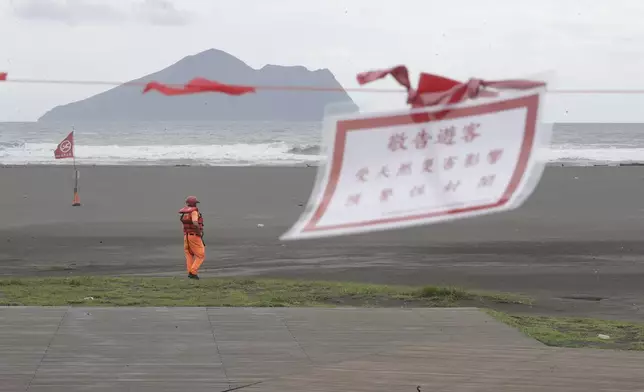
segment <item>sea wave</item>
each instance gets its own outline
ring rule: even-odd
[[[89,164],[152,164],[156,165],[173,164],[216,165],[289,165],[318,162],[324,158],[321,154],[320,146],[315,144],[298,144],[282,142],[269,142],[271,143],[203,145],[76,145],[76,154],[78,163]],[[556,145],[547,149],[543,149],[538,152],[540,158],[550,162],[572,162],[578,164],[599,164],[644,162],[644,148],[623,146],[617,147],[593,145]],[[56,143],[0,142],[0,164],[67,164],[70,160],[54,160],[53,153]]]
[[[321,157],[315,154],[314,149],[304,146],[293,146],[283,142],[274,143],[205,145],[104,145],[100,146],[76,145],[75,154],[78,163],[97,164],[168,164],[185,163],[211,165],[291,164],[306,163],[319,161]],[[70,160],[55,160],[53,152],[57,144],[49,143],[26,143],[11,145],[0,145],[0,164],[57,164],[68,163]]]
[[[551,162],[560,162],[564,163],[569,162],[585,164],[606,164],[629,163],[640,163],[644,162],[644,148],[630,147],[622,147],[589,145],[585,146],[563,145],[558,146],[556,145],[548,149],[545,149],[540,152],[540,156],[545,160]]]
[[[291,147],[288,151],[288,153],[292,154],[301,155],[319,155],[321,150],[320,146],[318,145],[297,145],[293,147]]]
[[[14,148],[19,148],[24,147],[25,142],[13,142],[15,141],[8,142],[4,142],[0,141],[0,152],[3,150]]]

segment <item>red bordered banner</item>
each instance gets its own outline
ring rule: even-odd
[[[535,150],[549,140],[550,127],[539,127],[538,120],[543,90],[534,90],[527,93],[516,94],[509,98],[493,99],[483,102],[473,101],[448,107],[422,109],[389,114],[358,115],[348,118],[340,118],[330,121],[332,134],[329,139],[327,163],[319,174],[317,187],[300,219],[281,239],[293,239],[340,235],[434,223],[496,212],[517,207],[534,189],[544,167],[535,155]],[[391,141],[394,136],[399,136],[400,148],[394,152],[381,147],[387,139]],[[417,141],[420,134],[425,135],[422,150]],[[458,132],[462,130],[470,133],[469,141]],[[501,159],[493,162],[491,154],[496,151]],[[449,143],[445,136],[448,132],[454,140]],[[415,147],[410,143],[416,139]],[[432,165],[428,171],[429,160]]]

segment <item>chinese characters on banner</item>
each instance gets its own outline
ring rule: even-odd
[[[483,101],[474,100],[462,105],[420,109],[385,115],[380,113],[357,115],[335,121],[324,172],[319,174],[317,192],[311,195],[307,209],[282,239],[296,239],[343,235],[442,222],[517,208],[533,190],[541,175],[544,163],[538,160],[536,150],[549,141],[550,128],[540,126],[538,121],[543,89],[534,89],[529,91]]]

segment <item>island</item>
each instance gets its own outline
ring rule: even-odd
[[[184,121],[319,121],[323,119],[328,104],[339,104],[344,107],[358,110],[357,106],[344,90],[331,71],[327,69],[310,70],[303,66],[266,65],[259,69],[254,69],[236,57],[221,50],[211,49],[184,58],[164,69],[82,100],[55,107],[39,118],[39,122]],[[154,81],[175,84],[184,84],[196,77],[201,77],[222,83],[261,86],[274,86],[330,88],[335,91],[308,91],[264,89],[259,88],[257,92],[240,96],[233,96],[220,93],[207,93],[179,96],[166,96],[154,91],[142,95],[142,88],[127,84]]]

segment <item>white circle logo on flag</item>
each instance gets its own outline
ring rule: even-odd
[[[60,148],[61,152],[66,153],[70,151],[72,147],[72,145],[70,141],[68,140],[66,140],[61,143]]]

